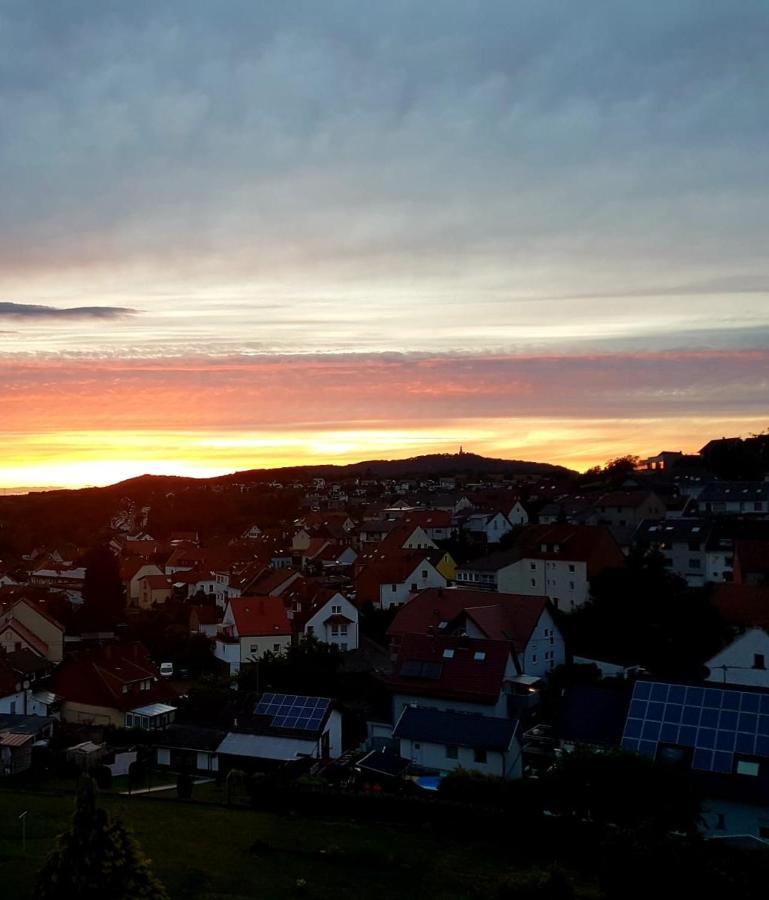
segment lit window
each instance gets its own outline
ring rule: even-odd
[[[483,651],[478,651],[474,653],[474,657],[473,657],[475,661],[484,661],[486,657],[486,653]]]
[[[448,659],[452,659],[454,656],[454,650],[449,648],[447,648],[443,650],[443,658]]]

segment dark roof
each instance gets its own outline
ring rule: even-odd
[[[557,726],[557,733],[559,738],[577,743],[618,745],[622,737],[630,694],[630,685],[624,685],[620,688],[609,688],[587,684],[573,686],[567,689],[560,704]]]
[[[0,730],[9,730],[14,733],[36,735],[43,731],[47,727],[57,722],[55,718],[27,715],[0,714]]]
[[[547,525],[533,525],[522,528],[518,535],[515,546],[511,549],[499,551],[457,568],[472,571],[498,571],[522,559],[553,559],[569,561],[584,561],[587,565],[588,576],[592,577],[606,568],[623,566],[624,562],[622,551],[608,528],[601,526],[575,525],[563,523],[556,523]]]
[[[459,745],[472,748],[506,752],[517,730],[517,720],[497,718],[457,712],[408,706],[404,709],[393,731],[394,737],[447,745]]]
[[[214,729],[190,725],[173,724],[155,736],[154,743],[160,746],[178,749],[187,749],[214,752],[225,737],[227,732]]]

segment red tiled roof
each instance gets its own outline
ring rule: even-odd
[[[170,589],[170,582],[168,577],[164,575],[151,574],[141,578],[140,582],[144,584],[151,590],[155,590]]]
[[[46,656],[49,648],[47,643],[40,638],[35,634],[21,622],[13,618],[9,618],[4,624],[0,624],[0,633],[9,630],[13,631],[23,641],[29,645],[42,656]]]
[[[283,601],[280,598],[266,596],[262,597],[244,597],[231,599],[229,603],[235,622],[235,626],[240,637],[263,636],[276,634],[281,635],[291,635],[291,629]]]
[[[388,635],[394,637],[406,634],[432,634],[442,621],[450,623],[465,613],[490,640],[510,641],[517,652],[522,652],[548,603],[546,597],[518,595],[468,589],[426,589],[415,596],[399,610],[388,630]]]
[[[487,704],[496,703],[502,690],[506,668],[511,655],[509,646],[506,642],[470,639],[461,637],[406,634],[403,638],[393,675],[385,680],[393,691],[413,696],[431,696]],[[414,663],[432,663],[436,678],[413,677],[408,674]],[[448,659],[444,654],[447,650],[454,654]]]
[[[85,651],[65,660],[53,676],[53,690],[67,701],[125,711],[150,703],[174,700],[177,695],[170,685],[159,678],[159,673],[152,663],[145,647],[138,643],[109,644],[93,650]],[[140,683],[150,681],[150,690],[140,690]]]
[[[357,603],[367,602],[378,603],[380,599],[380,586],[384,584],[404,584],[419,566],[430,559],[428,552],[423,550],[399,550],[384,554],[376,553],[359,558],[357,562],[361,565],[356,578]]]

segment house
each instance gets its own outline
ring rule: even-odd
[[[397,655],[404,635],[464,634],[471,638],[508,642],[518,674],[542,677],[566,661],[566,651],[564,639],[553,617],[550,605],[546,597],[519,595],[458,588],[430,589],[418,594],[399,610],[388,630],[393,653]]]
[[[191,725],[183,725],[174,723],[152,737],[155,749],[155,759],[158,766],[167,766],[177,771],[191,771],[201,774],[218,772],[219,766],[218,747],[226,736],[226,732],[214,729]]]
[[[189,541],[184,540],[173,545],[171,552],[165,563],[165,574],[171,576],[179,572],[184,572],[205,566],[205,553],[199,548],[197,544]]]
[[[359,569],[355,579],[356,591],[356,600],[359,605],[369,602],[384,610],[407,602],[413,594],[430,587],[446,587],[447,579],[435,568],[426,551],[412,550],[400,550],[385,555],[375,554],[369,557],[361,557],[359,561]]]
[[[723,684],[747,685],[769,689],[769,633],[762,627],[752,627],[740,634],[704,664],[709,672],[705,680]]]
[[[53,690],[63,698],[62,721],[95,725],[114,725],[120,727],[137,727],[149,730],[164,728],[174,719],[176,692],[168,683],[162,680],[145,647],[137,642],[107,644],[101,647],[81,651],[67,658],[53,675]]]
[[[749,585],[769,585],[769,539],[744,539],[734,541],[734,560],[733,575],[735,583]]]
[[[332,707],[332,702],[328,698],[269,693],[265,693],[255,706],[253,716],[243,721],[223,739],[217,750],[221,768],[245,768],[261,770],[273,769],[286,763],[303,759],[337,759],[342,753],[342,715]]]
[[[486,775],[511,779],[522,777],[522,752],[518,737],[518,722],[514,719],[489,717],[452,711],[407,706],[403,710],[393,730],[393,737],[399,742],[399,756],[426,769],[444,773],[458,769],[473,770]]]
[[[607,526],[621,546],[629,545],[637,528],[644,520],[665,518],[666,506],[654,492],[638,490],[617,490],[600,495],[587,516],[586,524]]]
[[[302,618],[301,632],[305,635],[314,637],[318,640],[335,646],[342,651],[351,651],[359,648],[359,615],[357,607],[340,592],[329,590],[319,592],[313,605]]]
[[[31,768],[33,748],[37,745],[46,745],[52,734],[55,723],[53,719],[35,716],[19,715],[0,715],[0,776],[16,775]]]
[[[170,581],[166,575],[160,574],[149,574],[142,577],[139,581],[139,594],[138,605],[140,609],[147,610],[164,604],[172,597],[172,589]]]
[[[523,528],[514,547],[491,554],[457,568],[457,583],[464,587],[481,587],[504,593],[547,596],[555,607],[567,612],[580,608],[590,597],[590,580],[606,569],[624,566],[625,559],[619,546],[607,528],[600,526],[586,526],[559,523],[552,525],[536,525]]]
[[[393,721],[397,721],[403,708],[411,705],[473,713],[490,716],[509,717],[512,711],[510,699],[514,693],[518,674],[509,643],[502,641],[488,641],[450,635],[434,636],[407,634],[402,637],[393,673],[383,679],[393,696]]]
[[[55,664],[62,660],[64,648],[64,627],[37,604],[27,598],[21,598],[0,613],[0,650],[9,653],[23,649],[27,649]]]
[[[215,638],[222,618],[222,612],[218,606],[202,605],[190,606],[190,611],[189,624],[191,633],[195,633],[202,634],[210,638]]]
[[[527,525],[529,522],[529,516],[528,512],[519,499],[518,501],[517,499],[505,514],[506,517],[512,526],[516,526]]]
[[[752,482],[742,481],[733,482],[725,481],[706,484],[696,497],[696,503],[700,514],[733,515],[749,515],[763,518],[769,516],[769,481]]]
[[[259,597],[249,596],[229,600],[215,639],[214,656],[227,664],[230,675],[237,674],[242,664],[259,660],[267,653],[283,654],[291,644],[292,630],[283,601],[279,598],[268,596]]]
[[[512,531],[512,526],[507,518],[502,512],[497,511],[490,513],[477,512],[468,514],[462,521],[462,528],[471,534],[484,540],[490,544],[498,543],[504,536]]]
[[[412,523],[408,518],[398,522],[394,528],[382,539],[379,549],[382,553],[392,550],[435,550],[438,546],[420,525]]]
[[[625,723],[621,745],[624,750],[652,759],[667,761],[690,773],[706,796],[755,805],[766,805],[769,800],[769,692],[755,688],[709,683],[694,685],[672,682],[637,680],[635,684]],[[722,834],[730,830],[729,822],[723,822]]]
[[[159,566],[140,558],[130,558],[121,564],[121,578],[125,586],[127,605],[136,608],[140,606],[141,590],[141,580],[147,576],[162,576],[163,572]]]
[[[421,528],[422,532],[433,542],[448,540],[452,537],[454,531],[451,510],[427,509],[411,511],[401,520],[403,524]]]

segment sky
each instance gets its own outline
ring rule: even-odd
[[[623,454],[696,449],[713,436],[754,433],[769,427],[769,153],[769,7],[764,0],[582,0],[388,0],[163,0],[0,0],[0,487],[103,484],[145,472],[202,475],[270,465],[347,461],[458,450],[560,463],[581,469]]]

